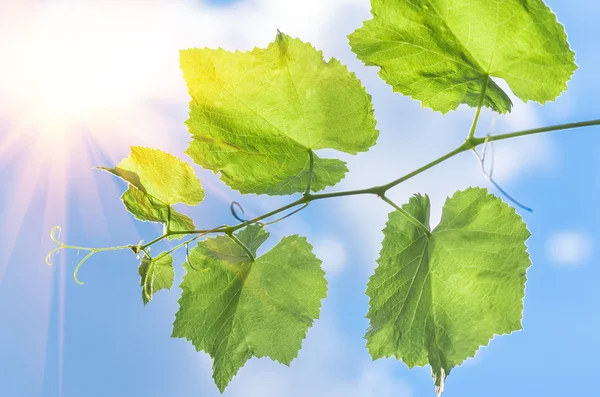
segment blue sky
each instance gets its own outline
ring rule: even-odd
[[[188,100],[177,64],[177,49],[204,45],[244,50],[271,42],[277,29],[311,42],[327,55],[339,58],[360,77],[373,97],[381,138],[374,150],[356,157],[344,156],[352,173],[335,189],[364,187],[393,179],[452,149],[464,139],[474,111],[464,108],[445,116],[421,109],[419,104],[391,92],[371,68],[365,68],[350,51],[345,36],[370,17],[367,0],[251,0],[219,4],[196,1],[149,2],[35,1],[5,0],[0,7],[0,46],[5,70],[0,77],[0,396],[94,397],[99,396],[218,396],[210,372],[211,361],[185,340],[169,338],[180,289],[159,293],[146,308],[141,301],[136,258],[129,252],[100,253],[85,264],[79,275],[85,286],[75,284],[71,274],[81,254],[62,251],[48,268],[43,259],[52,246],[48,230],[57,223],[63,227],[62,238],[73,244],[100,246],[128,244],[158,236],[160,228],[132,221],[118,199],[125,185],[107,174],[91,170],[92,165],[110,165],[127,155],[129,145],[155,146],[181,156],[189,138],[184,122]],[[600,186],[595,148],[600,146],[599,127],[497,143],[495,169],[498,183],[535,212],[522,214],[533,236],[527,242],[533,265],[528,272],[523,331],[498,338],[449,376],[445,396],[542,396],[591,395],[597,388],[598,328],[600,324],[599,209]],[[324,262],[330,289],[320,318],[308,333],[302,352],[289,368],[264,359],[250,361],[233,380],[224,396],[392,396],[409,397],[434,395],[428,368],[408,369],[397,360],[371,361],[364,346],[367,304],[364,288],[375,265],[388,208],[373,198],[359,197],[316,203],[297,216],[270,229],[275,237],[298,233],[307,236]],[[494,133],[552,124],[598,118],[599,66],[600,6],[592,0],[560,1],[547,1],[566,27],[579,67],[565,94],[545,107],[517,102],[512,115],[495,119]],[[435,220],[446,196],[469,185],[488,186],[473,155],[464,154],[394,190],[391,197],[401,203],[417,191],[431,195]],[[212,173],[197,169],[209,197],[197,208],[184,210],[202,227],[232,222],[228,202],[236,199],[255,215],[286,202],[284,198],[242,197],[226,188]],[[485,113],[478,134],[485,134],[493,116]],[[41,80],[50,78],[40,102]],[[176,286],[184,273],[176,267]],[[184,261],[180,252],[175,263]]]

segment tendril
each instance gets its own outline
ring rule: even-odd
[[[253,222],[250,220],[242,218],[237,212],[236,207],[241,211],[241,214],[245,214],[245,211],[243,207],[239,202],[235,201],[233,201],[230,206],[230,211],[233,217],[237,220],[243,223],[249,224],[254,223],[258,224],[260,226],[264,226],[264,224],[263,223],[259,221]]]
[[[54,253],[59,251],[64,248],[68,248],[63,243],[59,241],[61,230],[62,230],[60,226],[55,226],[51,229],[50,233],[50,237],[53,242],[59,246],[55,248],[50,251],[47,255],[45,259],[45,261],[48,266],[52,266],[51,257]]]
[[[199,270],[195,268],[191,261],[189,257],[189,242],[186,242],[185,246],[186,248],[186,261],[189,265],[194,271],[199,271]]]
[[[235,201],[233,201],[230,206],[230,211],[233,217],[239,221],[241,222],[245,222],[249,221],[244,219],[238,215],[235,207],[237,206],[243,215],[244,213],[245,215],[245,211],[243,207],[239,202]]]
[[[484,142],[481,156],[474,147],[473,152],[478,160],[479,161],[482,172],[494,187],[496,187],[500,192],[505,197],[516,206],[528,212],[533,212],[533,209],[524,205],[518,201],[507,192],[495,181],[493,177],[494,165],[494,150],[493,141],[490,141],[494,120],[486,137]],[[489,172],[486,168],[485,163],[487,153],[488,145],[490,148],[491,164]]]
[[[45,260],[48,265],[52,265],[51,258],[52,255],[62,249],[72,249],[80,251],[87,251],[88,253],[82,260],[78,262],[74,271],[73,276],[77,284],[81,285],[85,284],[78,279],[78,273],[84,262],[97,252],[110,251],[129,249],[133,250],[135,252],[139,247],[149,258],[149,253],[145,250],[138,246],[130,245],[118,246],[114,247],[96,248],[69,245],[65,244],[59,240],[61,231],[61,226],[55,226],[51,229],[50,236],[51,239],[57,246],[48,253]]]
[[[273,224],[283,220],[299,212],[308,206],[309,203],[308,202],[306,203],[297,209],[279,218],[272,221],[266,223],[262,223],[261,226],[265,226]]]
[[[73,274],[75,282],[80,285],[84,285],[85,284],[78,279],[78,274],[79,270],[83,263],[98,251],[94,249],[92,249],[77,265],[75,269]]]
[[[50,235],[51,240],[57,244],[57,245],[61,246],[63,245],[58,239],[60,238],[60,234],[62,230],[60,226],[56,225],[58,226],[54,226],[51,230]],[[55,234],[56,232],[57,236],[55,238]]]
[[[47,255],[45,259],[46,264],[49,266],[51,266],[52,265],[51,260],[51,256],[56,252],[57,252],[63,248],[59,246],[50,251]]]

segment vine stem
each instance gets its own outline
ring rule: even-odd
[[[183,231],[168,231],[146,244],[142,245],[128,245],[104,248],[92,248],[66,245],[58,241],[54,236],[54,232],[58,227],[52,228],[51,238],[59,246],[48,253],[47,263],[52,253],[64,248],[76,249],[90,251],[86,258],[98,252],[113,250],[130,249],[136,249],[144,251],[149,247],[173,235],[187,235],[194,234],[198,235],[170,250],[170,252],[205,235],[213,233],[224,233],[232,237],[234,232],[248,225],[271,217],[292,208],[302,205],[303,207],[294,211],[290,215],[306,207],[308,203],[318,200],[339,197],[372,194],[378,196],[398,210],[402,209],[385,197],[387,191],[409,179],[463,152],[471,150],[484,143],[502,140],[548,132],[594,126],[600,126],[600,119],[593,120],[563,124],[519,131],[493,136],[478,138],[471,135],[457,148],[442,156],[403,176],[386,184],[369,188],[319,194],[310,194],[310,185],[303,196],[288,204],[252,219],[233,226],[224,225],[211,229],[207,229]],[[409,220],[428,234],[430,233],[426,226],[408,214],[404,214]],[[479,106],[473,126],[477,124],[477,115],[481,111]],[[288,217],[284,216],[273,222],[277,222]],[[314,165],[314,158],[310,163]]]
[[[497,141],[530,135],[548,132],[594,126],[600,125],[600,119],[593,120],[563,124],[545,127],[531,129],[525,130],[504,134],[493,136],[488,137],[487,140],[489,142],[493,141]],[[483,144],[486,140],[485,136],[482,138],[475,138],[471,140],[476,146]]]
[[[423,231],[427,236],[431,236],[431,233],[427,227],[422,223],[405,210],[396,204],[391,200],[385,196],[381,196],[381,199],[390,205],[398,211],[408,220],[414,225]]]
[[[473,122],[468,135],[467,140],[470,140],[474,138],[478,122],[485,98],[486,93],[490,78],[487,76],[486,80],[481,93],[478,105]]]

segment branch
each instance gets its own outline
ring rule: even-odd
[[[490,136],[487,140],[491,142],[492,141],[498,141],[523,136],[549,132],[562,130],[579,128],[593,126],[600,126],[600,119],[596,119],[587,121],[563,124],[551,126],[532,129],[520,131],[504,134],[494,136]],[[484,143],[486,139],[485,137],[481,138],[476,138],[472,139],[473,144],[477,146]]]
[[[311,160],[310,177],[306,192],[302,197],[288,204],[262,215],[233,226],[224,225],[211,229],[180,231],[168,231],[144,245],[126,245],[114,247],[98,248],[83,247],[66,245],[56,239],[54,235],[55,231],[60,231],[59,227],[52,228],[51,238],[58,246],[49,253],[46,259],[50,265],[50,256],[55,252],[61,249],[78,249],[90,252],[78,266],[93,254],[104,251],[128,249],[142,251],[170,236],[177,235],[188,235],[192,234],[196,236],[173,248],[169,252],[173,251],[203,236],[213,233],[224,233],[228,235],[244,248],[253,260],[253,256],[247,247],[233,236],[234,232],[248,225],[271,217],[287,210],[301,205],[302,207],[268,224],[282,220],[306,207],[310,202],[329,198],[370,194],[376,195],[401,212],[413,223],[429,235],[430,233],[426,226],[408,214],[386,197],[385,193],[390,189],[439,164],[465,151],[471,150],[484,143],[514,138],[523,136],[555,131],[593,126],[600,126],[600,119],[556,125],[479,138],[470,135],[460,146],[448,153],[401,177],[386,184],[369,188],[319,194],[310,194],[312,175],[314,171],[314,155],[310,152]],[[473,125],[476,126],[478,116],[476,115]],[[481,111],[479,107],[477,113]]]

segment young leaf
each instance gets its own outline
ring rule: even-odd
[[[148,258],[143,258],[138,269],[140,277],[140,284],[142,287],[142,296],[144,304],[148,303],[156,292],[162,289],[171,289],[174,279],[174,271],[172,263],[172,256],[169,254],[161,253],[158,257],[150,259]]]
[[[371,98],[355,75],[336,59],[325,62],[322,53],[308,44],[278,32],[276,39],[265,49],[256,48],[250,52],[230,52],[220,49],[191,49],[180,51],[180,62],[191,98],[190,117],[186,123],[193,139],[186,153],[202,167],[221,173],[221,179],[230,187],[244,193],[280,195],[302,192],[306,189],[310,175],[309,150],[329,148],[352,154],[368,150],[376,141],[378,133],[375,127]],[[315,155],[312,189],[317,191],[336,184],[343,178],[347,170],[344,162],[337,159],[323,159]]]
[[[143,221],[150,221],[163,223],[166,227],[168,223],[170,231],[179,231],[194,230],[195,226],[193,220],[169,206],[136,188],[133,186],[129,186],[128,190],[125,191],[121,198],[128,211],[134,215],[136,219]],[[180,238],[184,235],[175,235],[168,238]]]
[[[171,155],[159,150],[140,147],[131,147],[130,157],[126,158],[116,168],[98,167],[126,180],[130,185],[127,191],[123,194],[122,199],[128,211],[132,213],[137,219],[144,221],[151,221],[164,223],[171,231],[194,230],[194,224],[190,218],[174,210],[171,206],[177,203],[183,203],[189,205],[197,205],[204,199],[204,192],[199,181],[190,165]]]
[[[522,220],[512,207],[480,187],[458,192],[445,203],[440,224],[432,231],[430,236],[407,220],[399,211],[391,212],[384,233],[383,245],[375,272],[368,283],[367,294],[371,300],[368,315],[370,326],[366,334],[367,347],[373,359],[394,356],[406,363],[408,367],[431,365],[436,387],[441,393],[445,378],[453,368],[472,356],[496,334],[500,335],[521,329],[521,323],[526,272],[531,263],[524,243],[530,234]],[[429,225],[430,204],[427,196],[416,195],[402,208],[425,225]]]
[[[221,236],[200,243],[190,252],[189,261],[184,264],[186,271],[181,287],[183,292],[179,302],[180,308],[176,315],[172,336],[189,339],[197,349],[207,352],[213,359],[213,377],[217,386],[222,392],[239,369],[252,357],[268,357],[287,365],[296,357],[308,329],[318,317],[322,299],[326,296],[327,286],[320,260],[312,254],[312,247],[303,237],[295,236],[284,237],[273,249],[252,262],[245,250],[227,237]],[[268,235],[261,227],[251,226],[237,234],[237,238],[256,256],[256,250],[266,239]]]
[[[566,83],[576,69],[573,52],[569,47],[563,26],[558,23],[555,14],[540,0],[507,0],[499,1],[477,0],[371,0],[373,19],[365,21],[364,25],[349,36],[352,51],[366,64],[381,67],[379,75],[396,91],[421,101],[423,106],[445,113],[456,108],[461,104],[478,107],[484,92],[483,105],[501,113],[509,112],[512,106],[510,99],[490,77],[504,78],[515,95],[524,101],[531,100],[542,103],[554,99],[566,89]]]

